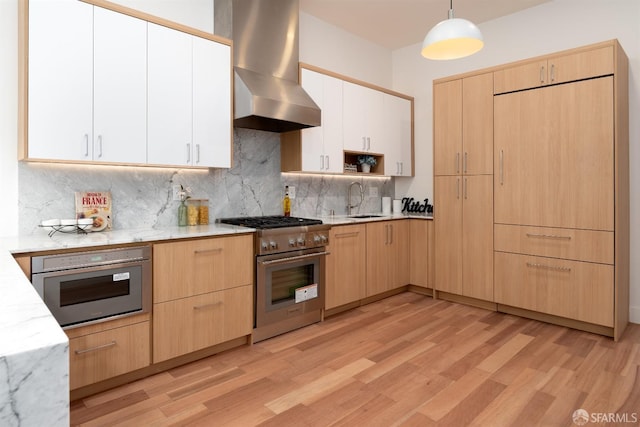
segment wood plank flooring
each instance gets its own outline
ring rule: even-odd
[[[631,325],[617,344],[608,338],[513,316],[457,304],[407,292],[332,317],[323,322],[249,346],[244,346],[74,402],[71,406],[71,425],[105,426],[372,426],[573,426],[572,414],[578,409],[587,410],[591,421],[609,421],[589,425],[638,425],[640,418],[640,325]]]

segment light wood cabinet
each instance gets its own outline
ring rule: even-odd
[[[251,334],[253,323],[253,280],[254,274],[253,235],[245,235],[154,244],[154,276],[153,359],[155,363],[239,337]]]
[[[435,285],[435,290],[493,302],[493,119],[493,73],[482,73],[454,79],[448,79],[434,82],[434,157]]]
[[[520,308],[573,321],[572,326],[620,338],[628,322],[629,296],[628,61],[619,44],[615,40],[531,61],[552,64],[549,73],[557,73],[547,82],[555,84],[526,91],[504,93],[495,97],[495,145],[494,160],[497,170],[494,179],[495,214],[495,301],[504,306]],[[503,90],[498,81],[514,70],[510,67],[502,76],[496,71],[496,90]]]
[[[154,305],[154,324],[153,359],[156,363],[234,339],[251,333],[253,325],[253,285],[247,285],[238,287],[160,303]]]
[[[409,283],[409,226],[407,221],[389,221],[371,222],[366,224],[367,240],[367,253],[366,296],[372,296],[404,286]]]
[[[410,276],[409,283],[416,286],[432,289],[435,279],[435,273],[434,262],[435,258],[434,241],[434,221],[430,220],[414,219],[410,219],[409,224],[410,246],[409,250],[410,264]]]
[[[167,164],[214,167],[230,167],[231,155],[231,141],[229,120],[230,114],[230,47],[149,22],[148,35],[148,162],[152,164]]]
[[[367,233],[365,224],[348,225],[334,226],[330,231],[327,251],[331,253],[326,257],[326,288],[325,309],[330,309],[360,300],[366,296],[366,269]]]
[[[136,323],[110,328],[109,325],[119,325],[115,322],[104,323],[101,331],[84,334],[79,330],[71,330],[67,332],[69,338],[70,371],[69,376],[71,390],[72,390],[149,366],[151,360],[150,321],[144,321]]]
[[[434,84],[434,175],[468,175],[493,174],[493,85],[492,72]]]
[[[609,45],[605,47],[581,49],[568,53],[564,53],[530,61],[524,61],[516,65],[498,69],[494,74],[495,93],[500,94],[519,90],[539,87],[552,84],[556,84],[613,74],[614,70],[614,47]]]
[[[28,68],[27,133],[22,140],[21,159],[31,159],[146,163],[146,21],[73,0],[56,1],[30,0],[28,20]]]

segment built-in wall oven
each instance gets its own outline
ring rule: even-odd
[[[60,325],[65,328],[70,328],[130,315],[149,312],[152,304],[151,285],[151,248],[146,246],[39,256],[32,258],[32,284]]]
[[[325,260],[327,253],[325,247],[328,243],[328,232],[331,225],[324,225],[321,220],[276,216],[265,217],[229,218],[220,220],[221,222],[246,226],[257,229],[255,241],[256,251],[255,323],[252,338],[256,342],[305,326],[321,321],[323,316],[325,294]]]

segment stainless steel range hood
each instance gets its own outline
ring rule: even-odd
[[[232,39],[234,47],[235,91],[235,103],[234,125],[238,127],[278,132],[284,132],[321,125],[321,110],[298,83],[299,39],[299,0],[215,0],[215,33]],[[231,30],[228,23],[232,21]]]

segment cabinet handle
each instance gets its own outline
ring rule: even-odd
[[[540,234],[526,233],[526,236],[530,238],[543,238],[547,239],[566,240],[571,240],[571,236],[567,236],[553,235]]]
[[[403,162],[399,162],[400,166],[400,175],[403,175]]]
[[[456,191],[456,198],[459,199],[460,199],[460,178],[457,178]]]
[[[98,156],[100,158],[102,158],[103,154],[103,148],[102,139],[102,135],[99,135],[98,138],[99,153]]]
[[[456,154],[456,173],[459,173],[460,171],[460,154],[458,151]]]
[[[200,144],[196,144],[195,146],[196,150],[196,164],[199,164],[200,162]]]
[[[467,161],[468,153],[466,152],[464,153],[463,164],[463,171],[466,175],[467,171]]]
[[[200,310],[212,308],[222,305],[223,303],[222,301],[218,301],[213,303],[194,306],[193,305],[193,310]]]
[[[464,198],[466,201],[467,197],[467,191],[468,185],[467,178],[465,178],[463,184],[463,190]]]
[[[553,64],[551,64],[550,73],[550,81],[553,82],[555,81],[555,65]]]
[[[548,265],[535,263],[531,263],[527,262],[526,265],[531,268],[543,269],[555,271],[566,272],[570,272],[572,268],[566,267],[550,266]]]
[[[389,226],[390,237],[389,240],[389,244],[392,245],[393,243],[393,226],[391,223]]]
[[[342,238],[355,237],[359,235],[359,232],[349,232],[345,233],[336,234],[335,237],[336,238]]]
[[[329,157],[328,155],[324,156],[326,157],[326,169],[328,170],[330,168],[329,163],[330,165],[329,161]]]
[[[187,155],[186,159],[186,163],[191,163],[191,145],[192,144],[188,143],[186,145],[186,151]]]
[[[324,165],[324,156],[322,155],[320,155],[320,162],[321,160],[320,169],[323,170],[324,170],[325,166]]]
[[[366,137],[363,136],[362,139],[362,143],[363,141],[362,148],[364,152],[366,149]]]
[[[504,183],[504,175],[504,154],[503,150],[500,150],[499,167],[499,175],[500,185],[503,185]]]
[[[106,349],[114,346],[118,343],[114,340],[112,342],[94,347],[86,349],[79,350],[75,350],[75,354],[77,355],[84,354],[90,352]]]
[[[194,251],[194,254],[197,255],[202,255],[211,253],[215,253],[217,254],[222,252],[223,250],[223,248],[216,248],[214,249],[202,250],[198,250]]]
[[[89,153],[89,145],[88,134],[86,134],[84,135],[85,141],[85,157],[88,157]]]
[[[546,67],[542,66],[540,68],[540,83],[544,83],[545,81],[545,75],[544,77],[545,72],[545,68]]]
[[[368,137],[367,138],[367,150],[370,150],[370,139],[372,138]]]

